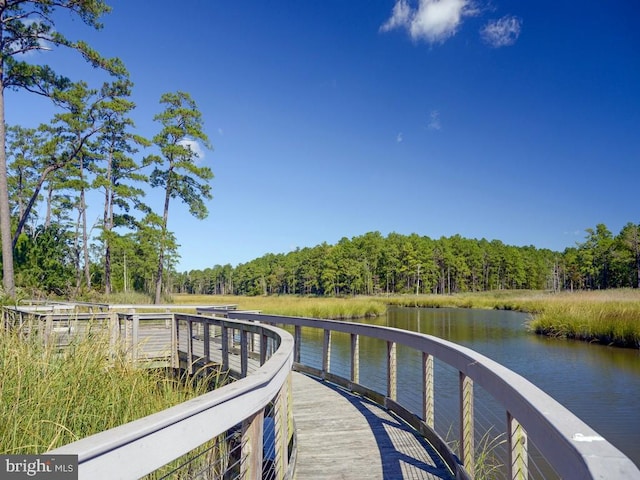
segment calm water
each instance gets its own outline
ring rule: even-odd
[[[392,308],[386,316],[373,319],[369,323],[405,329],[437,336],[471,348],[504,365],[531,381],[569,409],[633,460],[635,464],[640,465],[640,350],[621,349],[558,339],[550,339],[527,333],[525,326],[528,316],[518,312],[457,309],[436,309]],[[361,367],[372,361],[384,361],[384,351],[366,360],[361,358]],[[367,357],[371,357],[372,352],[368,352]]]

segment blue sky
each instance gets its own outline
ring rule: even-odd
[[[584,230],[604,222],[615,235],[628,222],[639,223],[640,123],[640,4],[634,1],[580,2],[569,0],[518,2],[503,0],[387,0],[171,1],[110,0],[113,12],[103,18],[104,28],[97,33],[64,15],[56,26],[69,37],[85,39],[103,55],[121,57],[131,74],[137,108],[133,115],[140,133],[150,137],[160,128],[153,120],[161,93],[179,90],[189,92],[200,108],[214,151],[206,151],[202,160],[215,174],[209,218],[198,222],[178,201],[171,204],[168,223],[180,243],[180,271],[245,262],[270,252],[279,253],[375,231],[426,235],[433,238],[458,234],[470,238],[500,239],[503,243],[561,250],[584,239]],[[53,112],[44,99],[7,91],[6,122],[30,127],[49,120]],[[39,56],[74,80],[102,81],[100,73],[87,67],[77,55],[53,51]],[[161,211],[161,192],[149,190],[147,201]],[[101,207],[96,199],[96,219]]]

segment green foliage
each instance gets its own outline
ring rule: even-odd
[[[587,230],[586,242],[561,253],[529,246],[519,247],[507,245],[498,240],[467,239],[457,235],[434,240],[428,237],[391,233],[384,238],[378,231],[350,238],[343,238],[335,245],[322,244],[297,250],[286,254],[268,254],[236,267],[216,265],[203,271],[197,270],[180,274],[175,283],[175,291],[180,293],[260,295],[283,294],[319,295],[442,294],[504,290],[559,290],[637,287],[640,277],[640,226],[629,223],[616,238],[603,225]]]

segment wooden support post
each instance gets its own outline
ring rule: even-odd
[[[45,318],[44,331],[44,335],[43,339],[45,347],[49,346],[51,339],[53,328],[53,318],[51,313],[48,313]]]
[[[433,429],[435,428],[435,421],[434,382],[434,360],[432,356],[423,351],[422,355],[423,385],[423,393],[422,418],[427,425]]]
[[[221,337],[222,359],[222,367],[225,372],[229,370],[229,328],[223,323],[221,323]]]
[[[301,326],[297,325],[294,328],[294,363],[300,363],[300,359],[301,347],[302,339]]]
[[[274,402],[274,419],[275,441],[275,480],[283,480],[288,469],[288,464],[289,416],[290,411],[289,400],[289,388],[290,384],[287,380],[283,385]]]
[[[208,320],[203,320],[203,354],[205,363],[208,364],[211,362],[210,351],[210,325]]]
[[[132,317],[132,359],[134,364],[136,364],[138,360],[139,354],[138,348],[139,346],[139,315],[135,313]]]
[[[175,314],[173,314],[172,325],[171,337],[172,347],[172,351],[171,364],[173,369],[178,369],[180,365],[179,362],[179,323],[178,319]]]
[[[471,478],[474,479],[474,461],[475,457],[474,432],[474,411],[473,380],[459,371],[460,409],[460,450],[459,455],[463,465]]]
[[[326,374],[330,372],[331,345],[331,330],[326,329],[328,330],[324,330],[323,352],[322,361],[322,378],[324,379],[326,378]]]
[[[248,358],[250,337],[251,333],[243,329],[240,329],[240,334],[241,366],[241,378],[246,377],[248,372]]]
[[[269,337],[266,334],[262,333],[260,339],[260,365],[263,366],[267,359],[269,341]]]
[[[528,441],[526,432],[516,419],[507,411],[507,427],[508,449],[509,458],[508,467],[509,469],[507,478],[511,480],[527,480],[528,476]]]
[[[359,335],[355,334],[350,334],[351,342],[351,382],[354,384],[359,384]]]
[[[262,479],[263,449],[263,431],[264,409],[262,409],[255,414],[244,421],[242,425],[241,455],[240,466],[241,471],[240,478],[247,479]]]
[[[193,374],[193,365],[194,361],[193,354],[193,322],[187,317],[187,372],[189,375]]]
[[[387,397],[394,401],[397,400],[397,347],[395,342],[387,341]]]
[[[117,356],[119,341],[119,324],[118,313],[111,311],[109,314],[108,326],[109,334],[109,354],[111,359],[113,359]]]

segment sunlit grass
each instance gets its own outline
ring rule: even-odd
[[[540,334],[636,348],[640,345],[640,290],[624,289],[588,291],[553,293],[537,291],[503,291],[453,295],[449,296],[431,295],[416,297],[394,297],[389,299],[389,304],[409,306],[483,308],[514,310],[532,313],[533,318],[528,327],[533,331]]]
[[[323,297],[275,296],[255,296],[247,297],[243,296],[201,295],[184,295],[176,294],[172,297],[175,304],[227,305],[231,304],[238,305],[238,309],[249,310],[258,310],[264,313],[291,316],[299,316],[330,319],[349,319],[383,315],[386,311],[386,305],[383,299],[374,297],[351,297],[345,298]]]
[[[89,336],[60,351],[52,347],[45,347],[37,338],[24,340],[18,333],[4,331],[0,337],[0,454],[20,454],[41,453],[90,435],[128,422],[162,410],[204,393],[216,378],[197,379],[175,378],[162,369],[152,370],[133,367],[124,357],[112,358],[108,340],[97,336]]]

